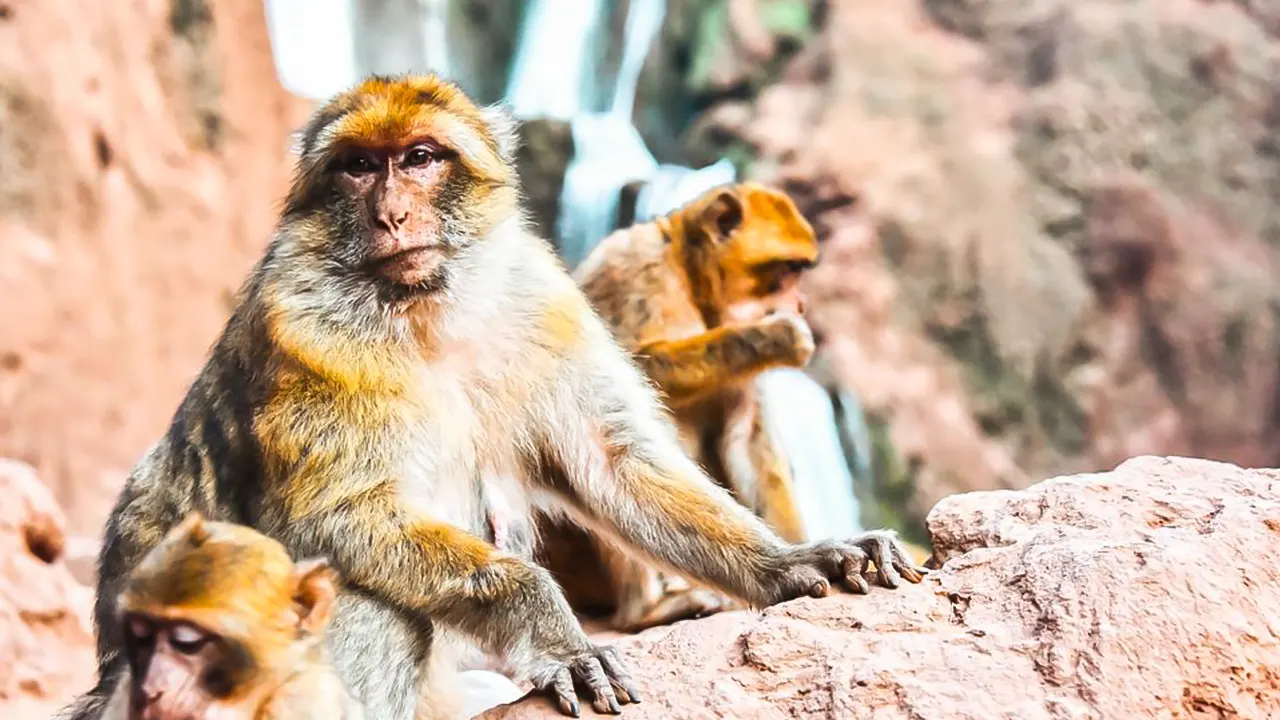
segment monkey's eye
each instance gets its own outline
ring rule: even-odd
[[[354,154],[345,158],[341,163],[340,168],[342,172],[352,175],[359,175],[373,172],[376,168],[375,163],[367,156],[360,154]]]
[[[199,652],[210,639],[209,635],[194,627],[184,624],[172,626],[169,639],[170,643],[178,652],[189,655],[193,655]]]
[[[418,146],[409,150],[404,159],[404,165],[409,167],[426,165],[436,159],[436,154],[426,147]]]

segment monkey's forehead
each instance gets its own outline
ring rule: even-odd
[[[315,113],[304,139],[304,153],[337,143],[382,146],[394,146],[418,135],[430,134],[443,141],[462,128],[450,127],[445,117],[482,136],[487,134],[487,125],[479,108],[455,85],[434,75],[407,75],[395,77],[371,76],[352,89],[338,95]]]

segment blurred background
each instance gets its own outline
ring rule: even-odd
[[[76,534],[96,536],[129,467],[162,432],[230,311],[234,292],[267,241],[290,168],[290,136],[316,102],[370,72],[438,69],[483,102],[507,101],[523,121],[519,174],[536,223],[571,266],[610,230],[663,212],[711,184],[751,178],[788,191],[819,232],[823,260],[806,282],[820,349],[806,383],[780,377],[793,453],[809,504],[839,508],[836,525],[891,525],[921,542],[924,515],[950,492],[1022,486],[1055,474],[1106,469],[1138,453],[1194,455],[1250,465],[1280,465],[1280,295],[1276,284],[1280,213],[1280,4],[1252,0],[375,0],[0,0],[0,455],[32,463],[58,496]]]

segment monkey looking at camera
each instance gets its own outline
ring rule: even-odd
[[[361,707],[350,697],[328,659],[323,641],[336,591],[335,573],[322,558],[294,563],[282,545],[244,526],[206,521],[199,513],[191,512],[131,572],[118,599],[116,627],[122,639],[127,666],[103,716],[111,720],[290,720],[361,720]]]
[[[798,543],[806,538],[793,488],[789,461],[770,433],[755,382],[760,373],[773,368],[806,366],[814,350],[813,336],[804,320],[799,278],[819,258],[815,232],[785,193],[748,182],[714,188],[663,217],[614,232],[595,247],[573,273],[597,312],[657,386],[672,411],[685,449],[744,505],[755,511],[785,540]],[[610,624],[617,630],[633,631],[734,606],[724,594],[692,586],[605,542],[592,542],[585,534],[562,523],[545,530],[544,561],[560,580],[571,602],[581,610],[596,606],[614,609]],[[594,552],[601,559],[597,570],[581,558]]]
[[[369,718],[412,718],[421,697],[428,708],[447,703],[450,666],[439,659],[457,637],[476,644],[574,715],[579,714],[578,686],[599,712],[616,713],[639,695],[616,653],[589,640],[551,574],[533,562],[533,510],[562,513],[649,558],[758,607],[828,591],[832,579],[866,591],[861,571],[874,561],[886,586],[922,576],[890,533],[872,532],[844,541],[789,545],[705,475],[684,452],[649,383],[604,325],[547,243],[525,231],[513,165],[514,121],[499,108],[479,108],[454,85],[430,75],[368,79],[319,107],[300,137],[298,167],[273,239],[241,293],[237,307],[165,434],[135,466],[108,521],[97,591],[99,685],[71,709],[73,718],[94,718],[123,671],[122,635],[114,624],[116,597],[129,570],[192,508],[214,519],[246,524],[280,541],[294,556],[326,556],[345,580],[326,639],[338,672]]]

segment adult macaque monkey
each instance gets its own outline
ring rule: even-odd
[[[513,166],[514,123],[502,110],[477,108],[458,88],[434,76],[371,77],[318,109],[301,136],[299,165],[274,237],[241,294],[238,306],[165,435],[135,467],[108,522],[98,589],[100,682],[72,717],[96,718],[94,697],[108,697],[123,668],[114,601],[127,571],[190,509],[257,528],[300,557],[327,556],[345,579],[327,640],[340,675],[370,718],[409,718],[420,695],[437,698],[449,685],[441,663],[431,663],[442,633],[458,633],[504,661],[513,674],[555,697],[564,713],[578,715],[577,682],[598,712],[616,713],[639,695],[613,650],[591,643],[549,572],[532,562],[532,509],[555,509],[665,565],[758,606],[825,592],[834,578],[866,591],[861,571],[873,560],[885,585],[919,579],[918,570],[891,534],[875,531],[844,542],[788,545],[702,473],[681,449],[650,385],[595,313],[547,243],[524,230]]]
[[[335,573],[322,558],[294,562],[281,544],[244,526],[206,521],[193,511],[134,567],[117,602],[119,628],[128,665],[104,714],[110,720],[361,720],[362,709],[350,696],[328,660],[323,640],[336,590]]]

